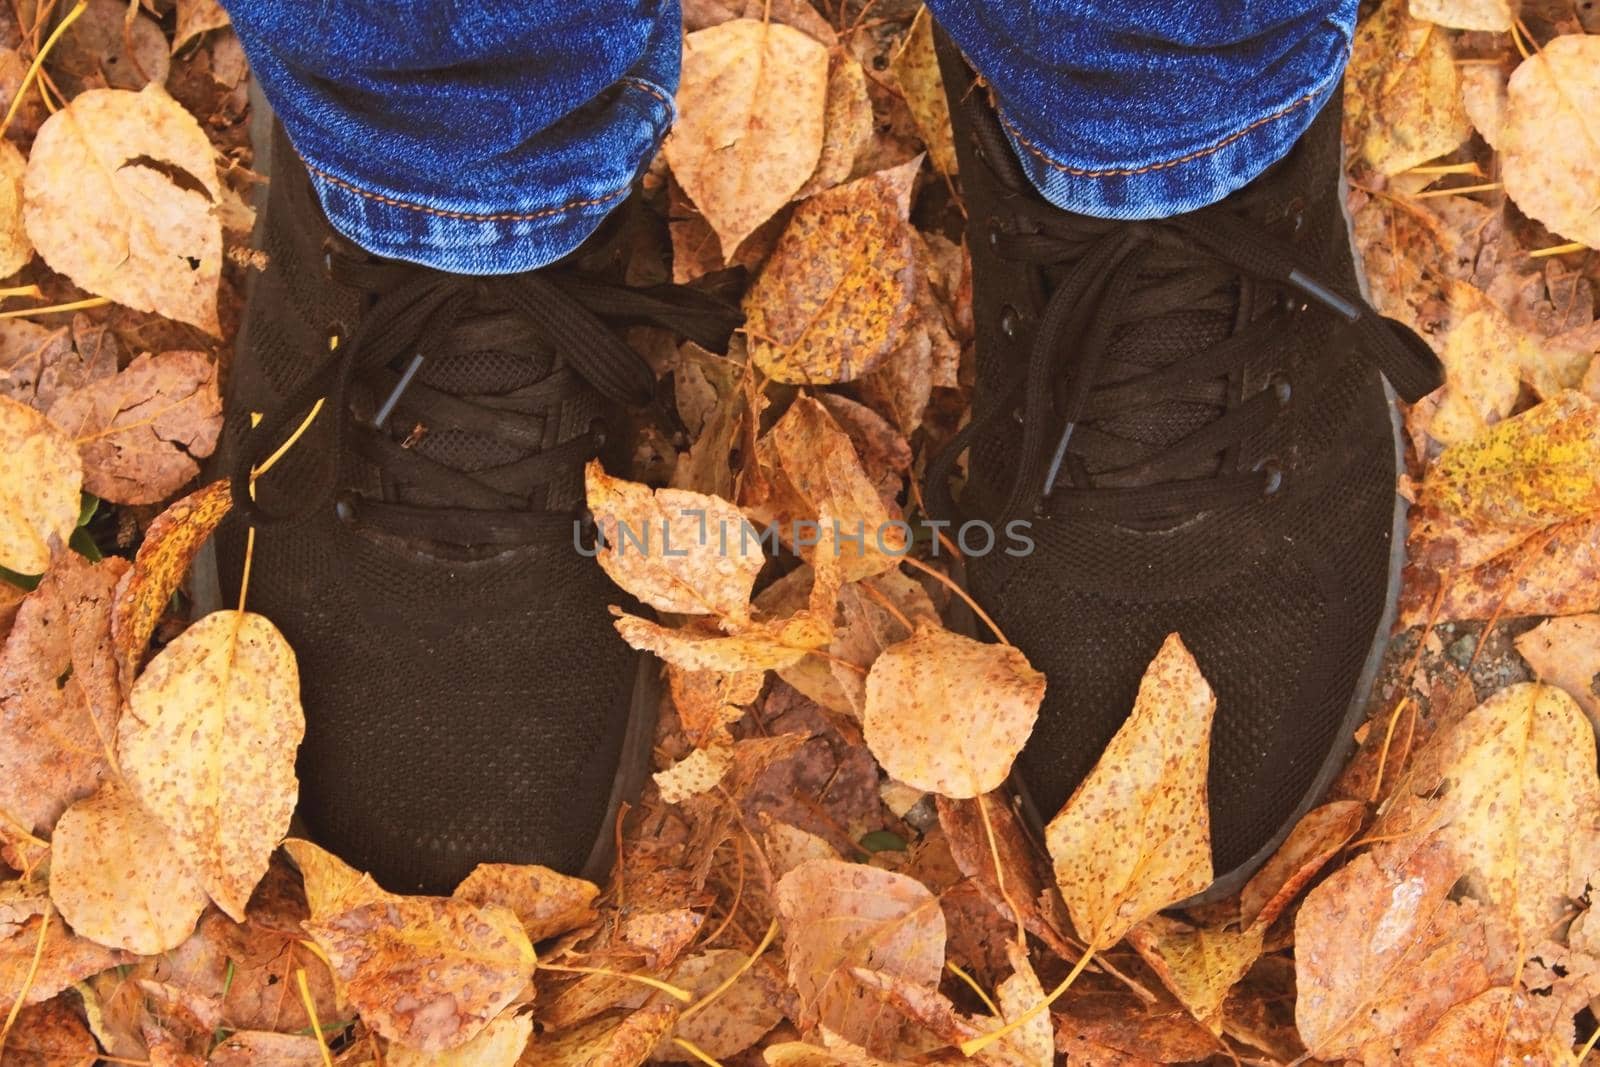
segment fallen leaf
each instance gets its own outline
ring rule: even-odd
[[[729,252],[791,198],[815,169],[822,149],[829,66],[827,48],[789,25],[737,18],[684,36],[683,66],[677,98],[678,119],[662,150],[677,180],[715,230],[723,250]]]
[[[1128,931],[1128,940],[1162,981],[1197,1020],[1220,1035],[1222,1028],[1221,1012],[1225,998],[1262,954],[1265,929],[1261,924],[1242,930],[1197,927],[1157,914],[1150,917]]]
[[[331,853],[305,839],[289,838],[283,842],[283,848],[293,860],[303,879],[309,915],[312,920],[328,918],[365,904],[394,901],[402,898],[381,889],[369,874],[358,871]]]
[[[1150,915],[1206,888],[1212,880],[1207,779],[1211,725],[1216,705],[1215,695],[1177,633],[1169,635],[1142,678],[1132,713],[1108,745],[1097,764],[1046,828],[1046,845],[1054,863],[1056,881],[1079,936],[1094,948],[1107,948]]]
[[[997,1042],[990,1052],[1004,1056],[1004,1063],[1018,1067],[1051,1067],[1055,1062],[1055,1046],[1049,1012],[1039,1012]],[[1029,961],[1027,954],[1014,943],[1008,943],[1007,950],[1014,972],[997,986],[996,997],[1004,1021],[1011,1022],[1022,1017],[1044,999],[1045,993]]]
[[[861,965],[932,989],[938,983],[944,960],[945,924],[937,900],[923,885],[904,875],[834,860],[812,860],[787,873],[776,886],[775,901],[782,926],[789,979],[801,999],[797,1023],[804,1032],[822,1026],[872,1051],[893,1044],[904,1021],[863,997],[849,968]]]
[[[1508,0],[1410,0],[1410,14],[1414,17],[1456,29],[1503,32],[1511,29],[1512,11]]]
[[[754,581],[765,561],[747,521],[734,505],[720,498],[678,489],[656,489],[607,475],[598,461],[591,461],[585,472],[589,507],[606,545],[596,556],[611,579],[633,596],[662,612],[744,618]]]
[[[164,829],[120,788],[108,783],[92,796],[78,801],[59,819],[53,835],[49,883],[51,899],[77,934],[107,946],[145,955],[161,954],[186,941],[208,900],[203,886],[169,842]]]
[[[111,633],[123,689],[131,689],[159,619],[164,614],[198,553],[233,505],[228,481],[224,478],[196,491],[172,504],[149,524],[128,576],[119,584],[112,616]]]
[[[958,169],[949,108],[934,46],[932,16],[926,6],[918,8],[899,51],[892,60],[890,69],[903,94],[912,119],[928,150],[929,159],[941,174],[954,176]]]
[[[683,907],[631,915],[622,924],[619,932],[620,940],[632,952],[643,957],[645,966],[651,970],[660,970],[671,965],[694,940],[699,931],[705,924],[705,916],[692,908]]]
[[[776,381],[796,384],[847,382],[871,371],[901,343],[901,336],[914,311],[914,269],[911,231],[900,206],[901,188],[893,172],[881,172],[825,191],[799,204],[772,253],[743,298],[750,359],[755,368]]]
[[[673,1028],[679,1013],[677,1005],[657,1002],[645,1006],[624,1016],[603,1017],[552,1035],[541,1035],[530,1044],[520,1063],[525,1067],[637,1067],[645,1061],[661,1039]]]
[[[231,1032],[216,1045],[206,1062],[206,1067],[320,1067],[323,1063],[319,1044],[316,1039],[308,1034],[293,1034],[251,1030]],[[391,1057],[389,1063],[397,1062]]]
[[[398,1045],[391,1046],[385,1058],[388,1067],[514,1067],[530,1043],[534,1018],[529,1014],[502,1014],[494,1019],[474,1038],[457,1048],[444,1051],[421,1052]]]
[[[1412,1048],[1408,1062],[1418,1067],[1516,1067],[1527,1064],[1555,1064],[1572,1062],[1573,1028],[1570,1016],[1564,1023],[1565,1034],[1557,1034],[1548,1012],[1535,1004],[1543,999],[1503,986],[1485,991],[1447,1011],[1428,1036]]]
[[[21,152],[12,141],[0,142],[0,278],[14,274],[32,259],[33,249],[23,224],[23,176],[27,164]]]
[[[1125,995],[1070,998],[1060,1005],[1056,1034],[1058,1047],[1065,1049],[1071,1063],[1081,1062],[1109,1067],[1140,1067],[1152,1063],[1188,1063],[1207,1060],[1218,1051],[1216,1038],[1179,1007],[1151,1009]]]
[[[1459,311],[1459,317],[1449,328],[1437,353],[1446,370],[1445,386],[1432,398],[1436,406],[1426,424],[1427,434],[1445,446],[1468,442],[1511,413],[1520,391],[1522,366],[1535,362],[1537,350],[1533,340],[1466,282],[1451,283],[1452,306]]]
[[[1014,922],[1012,906],[1021,911],[1026,928],[1064,959],[1073,953],[1044,902],[1055,899],[1038,853],[1011,806],[1000,793],[992,793],[985,797],[961,802],[940,796],[936,798],[939,821],[954,860],[961,872],[975,883],[990,906],[1006,920]],[[988,827],[977,806],[981,801],[987,809]],[[1060,905],[1054,904],[1053,910],[1059,913]],[[989,843],[992,829],[994,846]]]
[[[1600,869],[1600,835],[1593,824],[1593,812],[1600,809],[1600,779],[1596,773],[1594,732],[1580,708],[1565,692],[1552,686],[1526,682],[1500,690],[1460,720],[1444,728],[1419,755],[1399,785],[1373,835],[1389,839],[1427,833],[1459,862],[1467,892],[1498,913],[1524,945],[1546,940],[1573,913],[1592,872]]]
[[[1439,621],[1549,615],[1560,616],[1600,611],[1600,516],[1591,519],[1573,520],[1554,525],[1548,532],[1517,541],[1514,547],[1491,558],[1488,562],[1466,570],[1433,575],[1433,581],[1408,579],[1402,598],[1398,626],[1410,627],[1431,619],[1438,581],[1450,578],[1440,602]]]
[[[848,180],[853,172],[857,155],[872,136],[874,119],[872,105],[867,92],[867,78],[861,64],[843,50],[831,52],[824,115],[824,136],[817,164],[811,176],[795,194],[797,200],[807,198]]]
[[[1240,893],[1240,920],[1246,926],[1268,927],[1321,869],[1337,855],[1359,830],[1364,820],[1366,806],[1358,801],[1344,800],[1330,802],[1314,809],[1303,816],[1267,863],[1250,878]]]
[[[424,1053],[460,1047],[478,1035],[524,989],[535,967],[535,953],[514,912],[498,905],[481,906],[449,898],[401,897],[361,905],[305,923],[305,928],[326,955],[347,1001],[371,1027],[389,1040]]]
[[[24,218],[29,236],[46,263],[84,289],[139,310],[151,311],[219,335],[217,296],[221,267],[221,227],[213,207],[221,193],[213,160],[214,151],[199,123],[156,83],[136,92],[95,88],[79,94],[46,121],[35,138],[26,173]]]
[[[191,39],[209,31],[230,25],[228,14],[216,0],[176,0],[177,24],[173,35],[172,52],[176,53]]]
[[[1475,65],[1464,67],[1459,71],[1463,107],[1473,126],[1490,146],[1498,151],[1501,147],[1501,133],[1504,123],[1507,93],[1507,73],[1498,66]],[[1488,0],[1493,5],[1502,0]]]
[[[118,757],[133,796],[166,827],[178,852],[202,880],[211,898],[234,920],[243,920],[247,901],[289,825],[298,790],[293,761],[304,730],[296,662],[288,643],[266,618],[252,613],[224,610],[203,617],[161,651],[135,683],[118,729]]]
[[[161,502],[199,473],[198,459],[209,456],[216,445],[222,422],[215,365],[203,351],[172,351],[155,355],[143,354],[115,377],[97,380],[53,403],[48,416],[76,440],[83,460],[85,489],[115,503],[145,504]]]
[[[1424,841],[1408,855],[1382,863],[1371,853],[1360,855],[1313,890],[1297,913],[1295,925],[1296,1022],[1309,1053],[1319,1059],[1357,1059],[1370,1064],[1395,1062],[1396,1052],[1423,1036],[1446,1010],[1490,987],[1484,964],[1486,934],[1471,902],[1456,903],[1448,895],[1461,870],[1442,846]]]
[[[0,396],[0,566],[25,575],[41,574],[48,568],[53,551],[65,545],[77,523],[83,479],[82,464],[71,438],[34,409],[8,397]]]
[[[1600,729],[1600,692],[1595,688],[1600,677],[1600,615],[1585,614],[1563,618],[1552,618],[1516,637],[1514,646],[1539,679],[1564,689],[1583,709],[1593,725]]]
[[[66,553],[19,606],[13,627],[0,654],[0,809],[30,832],[47,832],[73,801],[90,794],[112,773],[113,747],[122,695],[117,679],[109,629],[113,593],[128,564],[114,557],[93,565],[75,553]]]
[[[669,768],[652,775],[664,803],[676,804],[711,790],[720,782],[732,763],[731,746],[717,746],[709,748],[698,748]]]
[[[593,903],[600,890],[593,883],[540,866],[480,862],[455,889],[452,896],[472,903],[503,905],[516,914],[531,942],[536,943],[589,924],[595,917]]]
[[[818,1029],[825,1041],[824,1047],[795,1040],[770,1045],[762,1052],[767,1067],[900,1067],[895,1064],[871,1056],[861,1047],[832,1034],[824,1027]]]
[[[837,850],[823,838],[762,813],[763,832],[762,837],[762,848],[775,879],[780,879],[790,871],[808,861],[820,859],[835,860],[839,858]]]
[[[712,631],[699,631],[686,628],[674,629],[613,609],[614,627],[630,647],[653,653],[671,665],[684,670],[735,672],[776,669],[790,665],[827,643],[827,634],[810,641],[817,635],[807,632],[802,643],[790,643],[783,632],[757,631],[725,636]]]
[[[1593,179],[1600,168],[1600,40],[1580,33],[1552,38],[1514,70],[1508,82],[1504,122],[1500,132],[1501,150],[1500,161],[1506,192],[1523,212],[1564,236],[1593,248],[1600,247],[1600,184]]]
[[[24,989],[23,1004],[41,1004],[81,980],[134,959],[129,953],[110,949],[73,934],[47,897],[32,894],[16,882],[0,883],[0,1013],[8,1012]],[[41,927],[44,941],[40,949]]]
[[[888,774],[917,788],[956,798],[970,798],[993,790],[1006,780],[1013,762],[1032,731],[1045,690],[1045,679],[1014,646],[986,643],[926,625],[911,638],[884,651],[872,665],[866,683],[863,729],[868,746]]]
[[[714,1059],[725,1060],[752,1046],[784,1018],[782,1010],[772,1003],[753,968],[745,971],[718,998],[696,1013],[680,1017],[673,1032],[658,1045],[650,1058],[657,1060],[681,1060],[684,1054],[670,1039],[676,1037],[690,1042]],[[690,993],[696,1001],[714,991],[725,981],[733,977],[748,960],[744,952],[728,949],[711,949],[680,961],[671,974],[671,982]]]
[[[668,665],[667,671],[668,687],[686,737],[693,745],[702,746],[729,738],[728,727],[744,716],[746,706],[758,698],[765,682],[763,671],[691,671]]]
[[[9,1067],[92,1067],[99,1060],[99,1049],[83,1022],[63,999],[23,1008],[0,1048]]]
[[[1355,145],[1367,162],[1384,175],[1395,175],[1456,149],[1470,134],[1470,125],[1461,104],[1453,52],[1446,34],[1432,23],[1420,21],[1406,12],[1406,0],[1388,0],[1356,29],[1345,88],[1346,141]]]

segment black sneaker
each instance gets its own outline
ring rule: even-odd
[[[1040,818],[1055,814],[1130,712],[1142,673],[1169,632],[1179,632],[1219,696],[1209,768],[1215,881],[1207,900],[1231,892],[1266,858],[1341,768],[1392,626],[1403,547],[1403,503],[1395,493],[1399,427],[1391,387],[1411,401],[1438,387],[1441,369],[1425,341],[1372,311],[1361,297],[1341,198],[1340,105],[1331,102],[1285,160],[1219,205],[1157,222],[1119,222],[1074,215],[1046,203],[1026,180],[983,89],[947,39],[940,57],[952,109],[973,259],[978,381],[971,423],[929,469],[929,489],[947,502],[958,455],[970,455],[957,515],[963,520],[1030,520],[1035,550],[1024,558],[995,553],[967,561],[967,579],[976,598],[1049,680],[1045,706],[1018,766],[1019,783]]]
[[[221,472],[233,476],[235,510],[217,537],[222,600],[237,598],[249,523],[257,527],[247,604],[279,625],[298,655],[308,729],[299,759],[301,820],[316,840],[395,891],[447,893],[479,861],[538,863],[603,881],[618,807],[647,773],[655,709],[655,665],[616,638],[606,609],[621,593],[575,545],[574,523],[584,511],[582,466],[602,448],[607,414],[654,396],[654,375],[612,328],[633,321],[666,325],[711,347],[722,347],[738,317],[705,296],[668,286],[643,291],[620,283],[621,208],[581,250],[549,269],[499,278],[458,276],[368,255],[330,230],[292,146],[275,131],[271,191],[259,231],[269,263],[253,281],[227,397]],[[323,396],[327,402],[302,439],[258,482],[256,503],[247,494],[249,470],[273,452]]]

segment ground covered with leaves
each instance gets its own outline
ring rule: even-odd
[[[948,630],[950,546],[887,544],[861,554],[790,543],[781,565],[696,551],[694,529],[673,530],[688,557],[601,555],[614,580],[656,613],[616,619],[622,638],[661,657],[667,681],[653,782],[623,820],[620,863],[604,887],[535,867],[483,864],[448,897],[400,897],[289,830],[302,719],[294,654],[270,622],[241,608],[190,621],[184,575],[229,505],[228,487],[198,479],[220,429],[219,393],[253,251],[246,63],[222,12],[208,0],[17,0],[0,11],[0,275],[0,627],[0,1059],[9,1064],[634,1066],[649,1061],[806,1067],[1190,1063],[1560,1064],[1586,1057],[1596,1035],[1600,934],[1588,913],[1600,862],[1600,476],[1600,17],[1593,0],[1386,0],[1364,12],[1347,88],[1350,207],[1375,304],[1428,336],[1447,366],[1446,386],[1407,412],[1411,527],[1402,620],[1355,757],[1331,793],[1236,896],[1174,911],[1212,878],[1205,789],[1212,691],[1177,634],[1155,656],[1127,722],[1085,784],[1035,841],[1003,787],[1048,683],[1017,649]],[[637,279],[738,283],[748,324],[725,357],[644,329],[629,338],[661,373],[660,402],[638,413],[629,469],[589,468],[590,505],[603,529],[678,521],[685,504],[731,522],[883,525],[921,512],[918,472],[970,405],[973,330],[959,182],[926,13],[904,0],[688,0],[681,121],[645,180],[644,199],[663,224],[633,251]]]

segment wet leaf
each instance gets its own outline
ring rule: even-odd
[[[1522,211],[1564,236],[1592,247],[1600,247],[1600,185],[1593,177],[1600,172],[1600,39],[1576,33],[1551,39],[1513,72],[1508,83],[1504,123],[1500,132],[1502,170],[1507,193]]]
[[[161,502],[199,473],[198,459],[211,455],[222,427],[215,366],[205,352],[173,351],[157,355],[143,354],[115,377],[97,380],[53,403],[48,416],[76,440],[83,460],[85,488],[99,497],[118,503],[147,504]]]
[[[737,18],[684,36],[683,70],[677,97],[679,118],[662,151],[677,180],[715,230],[724,251],[731,254],[741,241],[788,201],[815,169],[822,149],[828,77],[828,51],[814,39],[787,25]]]
[[[157,84],[136,92],[97,88],[82,93],[44,122],[34,143],[25,178],[25,220],[28,234],[46,263],[87,290],[141,311],[152,311],[218,335],[217,296],[221,266],[221,227],[213,206],[221,196],[211,146],[198,122]]]
[[[1407,15],[1406,0],[1386,0],[1382,7],[1357,28],[1345,88],[1346,141],[1354,144],[1365,160],[1382,174],[1395,175],[1454,150],[1470,135],[1470,126],[1460,101],[1454,55],[1443,29]]]
[[[1045,691],[1045,679],[1014,646],[985,643],[926,625],[911,638],[884,651],[873,664],[866,682],[863,728],[868,746],[889,775],[918,788],[956,798],[972,798],[1000,786],[1031,732]]]
[[[911,232],[902,207],[901,178],[884,171],[822,192],[799,205],[766,263],[743,299],[752,365],[774,380],[796,384],[846,382],[869,372],[902,342],[901,336],[914,311],[914,270]]]
[[[587,500],[606,545],[596,557],[607,573],[621,588],[658,610],[682,614],[708,614],[741,618],[746,614],[753,583],[765,560],[753,538],[744,537],[748,524],[739,510],[726,500],[684,490],[656,489],[607,475],[596,460],[586,468]]]
[[[472,903],[503,905],[515,913],[531,941],[536,943],[586,925],[595,918],[593,903],[600,890],[592,882],[562,874],[543,866],[490,863],[479,863],[456,888],[452,896]]]
[[[534,970],[536,955],[514,912],[498,905],[481,906],[450,898],[400,897],[359,905],[304,925],[330,961],[346,1000],[381,1036],[418,1051],[436,1052],[459,1047],[476,1037],[524,989]]]
[[[173,847],[161,825],[133,801],[122,788],[108,783],[92,796],[78,801],[61,816],[53,835],[49,882],[51,899],[76,933],[108,946],[147,956],[164,952],[186,941],[207,902],[204,887]]]
[[[0,809],[30,832],[47,832],[72,801],[92,793],[111,774],[114,740],[122,694],[118,685],[110,635],[112,594],[128,565],[116,557],[94,565],[70,552],[42,579],[37,589],[22,601],[0,657]]]
[[[229,481],[221,479],[173,503],[148,526],[128,577],[118,586],[111,629],[122,686],[131,689],[156,626],[200,550],[232,507]]]
[[[134,686],[118,730],[118,756],[133,796],[166,827],[178,852],[199,876],[211,898],[231,917],[242,921],[247,901],[289,825],[298,790],[293,761],[304,730],[296,662],[286,640],[266,618],[249,612],[217,611],[195,623],[156,656]]]
[[[1559,687],[1569,694],[1588,715],[1592,727],[1600,723],[1600,695],[1595,688],[1600,681],[1600,615],[1586,614],[1569,617],[1549,619],[1515,638],[1515,647],[1540,680]]]
[[[52,552],[64,547],[77,522],[83,473],[76,446],[57,426],[28,406],[6,397],[0,397],[0,566],[25,575],[42,574],[49,566]]]
[[[849,968],[861,965],[931,989],[938,983],[944,959],[945,923],[936,898],[920,883],[904,875],[834,860],[812,860],[787,873],[777,885],[776,902],[783,932],[789,979],[802,1000],[796,1021],[804,1032],[822,1026],[871,1050],[894,1042],[903,1022],[871,998],[864,998]]]
[[[1177,633],[1168,636],[1141,681],[1134,708],[1092,771],[1046,828],[1046,842],[1055,866],[1056,880],[1079,935],[1093,947],[1108,947],[1149,916],[1206,888],[1213,881],[1207,785],[1210,732],[1217,699]]]

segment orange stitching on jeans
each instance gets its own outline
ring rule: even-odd
[[[620,189],[600,197],[572,200],[558,206],[527,213],[478,213],[451,211],[389,197],[359,187],[305,161],[308,170],[329,183],[354,194],[389,206],[450,219],[481,222],[516,221],[531,221],[564,213],[575,209],[604,205],[625,195],[631,190],[631,182]],[[645,91],[661,103],[670,107],[670,102],[652,85],[639,79],[629,77],[621,80]]]
[[[1278,120],[1301,108],[1320,95],[1320,90],[1309,93],[1279,111],[1259,119],[1213,144],[1178,158],[1135,168],[1107,169],[1097,170],[1071,167],[1054,159],[1042,151],[1030,140],[997,108],[997,113],[1012,136],[1036,157],[1056,170],[1078,177],[1103,177],[1132,176],[1173,167],[1213,154],[1261,126]]]

